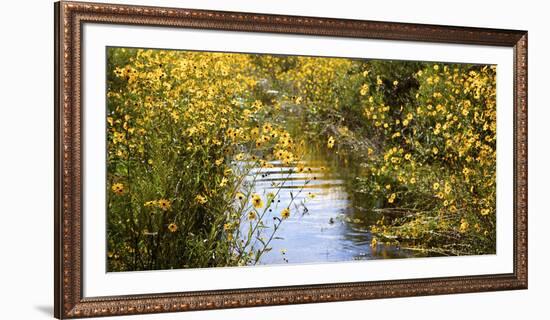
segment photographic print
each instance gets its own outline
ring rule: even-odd
[[[422,61],[410,61],[114,47],[108,47],[106,64],[107,200],[107,272],[334,262],[376,259],[480,255],[496,254],[496,66]]]
[[[527,30],[516,30],[189,9],[62,1],[55,4],[54,193],[54,314],[58,319],[265,306],[522,289],[528,287]]]

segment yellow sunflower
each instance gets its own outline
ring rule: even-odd
[[[244,199],[246,198],[244,194],[240,192],[239,191],[236,195],[236,199],[240,201],[246,200]]]
[[[330,136],[327,143],[327,147],[330,149],[332,149],[334,147],[335,141],[334,137]]]
[[[289,208],[286,208],[281,211],[281,215],[282,219],[286,219],[289,218],[290,214],[290,212]]]
[[[165,199],[161,199],[157,201],[157,205],[163,210],[166,211],[170,209],[171,207],[171,202],[169,200]]]
[[[264,205],[264,203],[260,195],[256,194],[255,193],[252,197],[252,203],[254,207],[258,209],[263,207]]]
[[[201,195],[197,195],[195,198],[196,202],[199,204],[205,204],[208,200],[206,196]]]
[[[173,233],[177,231],[178,227],[175,223],[170,223],[168,226],[168,230]]]
[[[112,190],[115,194],[120,195],[124,193],[124,185],[121,183],[116,183],[112,185]]]

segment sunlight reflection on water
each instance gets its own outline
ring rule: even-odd
[[[276,235],[283,239],[275,239],[271,243],[272,250],[263,254],[259,262],[261,264],[331,262],[383,258],[399,257],[405,254],[393,247],[385,247],[381,244],[374,253],[370,246],[371,236],[366,223],[366,212],[357,212],[354,208],[345,189],[345,181],[335,173],[328,170],[329,166],[323,159],[310,157],[303,163],[305,170],[301,173],[296,172],[293,167],[287,167],[278,161],[270,162],[274,168],[266,169],[253,169],[247,179],[247,183],[254,183],[254,192],[260,194],[264,199],[269,192],[276,192],[280,190],[271,207],[272,211],[265,214],[263,220],[266,225],[273,226],[273,216],[281,217],[279,212],[290,205],[291,216],[283,222]],[[242,231],[245,235],[249,226],[245,224]],[[304,200],[305,204],[301,205]]]

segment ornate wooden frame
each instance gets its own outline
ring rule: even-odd
[[[62,1],[55,4],[55,248],[55,317],[63,318],[137,314],[237,307],[243,307],[397,297],[518,289],[527,289],[527,263],[527,164],[527,31],[487,29],[353,20],[180,9],[122,5],[69,2]],[[81,151],[81,41],[82,25],[87,22],[116,24],[161,26],[172,27],[315,35],[324,36],[471,44],[513,47],[514,53],[514,273],[506,274],[366,282],[361,282],[284,287],[239,289],[232,290],[85,298],[82,293],[82,225],[81,190],[82,182]]]

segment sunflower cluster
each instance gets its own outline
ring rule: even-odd
[[[406,208],[412,210],[410,215],[381,220],[371,230],[382,240],[404,246],[440,254],[471,254],[494,253],[496,241],[495,229],[496,173],[496,68],[492,66],[481,66],[442,64],[426,64],[411,76],[419,86],[406,92],[411,97],[405,104],[390,106],[381,99],[387,99],[388,94],[376,94],[384,82],[371,84],[373,95],[364,95],[364,110],[365,122],[379,130],[376,134],[385,136],[374,157],[368,162],[369,176],[361,178],[361,187],[365,193],[376,194],[385,200],[384,208],[388,210]],[[382,188],[387,183],[393,184],[391,189]]]
[[[252,55],[162,50],[108,48],[107,129],[108,203],[108,244],[111,255],[108,267],[112,271],[221,266],[240,264],[247,259],[235,260],[234,253],[240,240],[235,235],[239,228],[235,215],[246,215],[231,205],[236,193],[241,191],[242,201],[252,201],[256,209],[264,206],[264,201],[243,189],[243,180],[253,167],[269,168],[275,159],[291,166],[301,157],[300,146],[284,127],[274,122],[266,115],[276,106],[258,94],[261,72]]]

